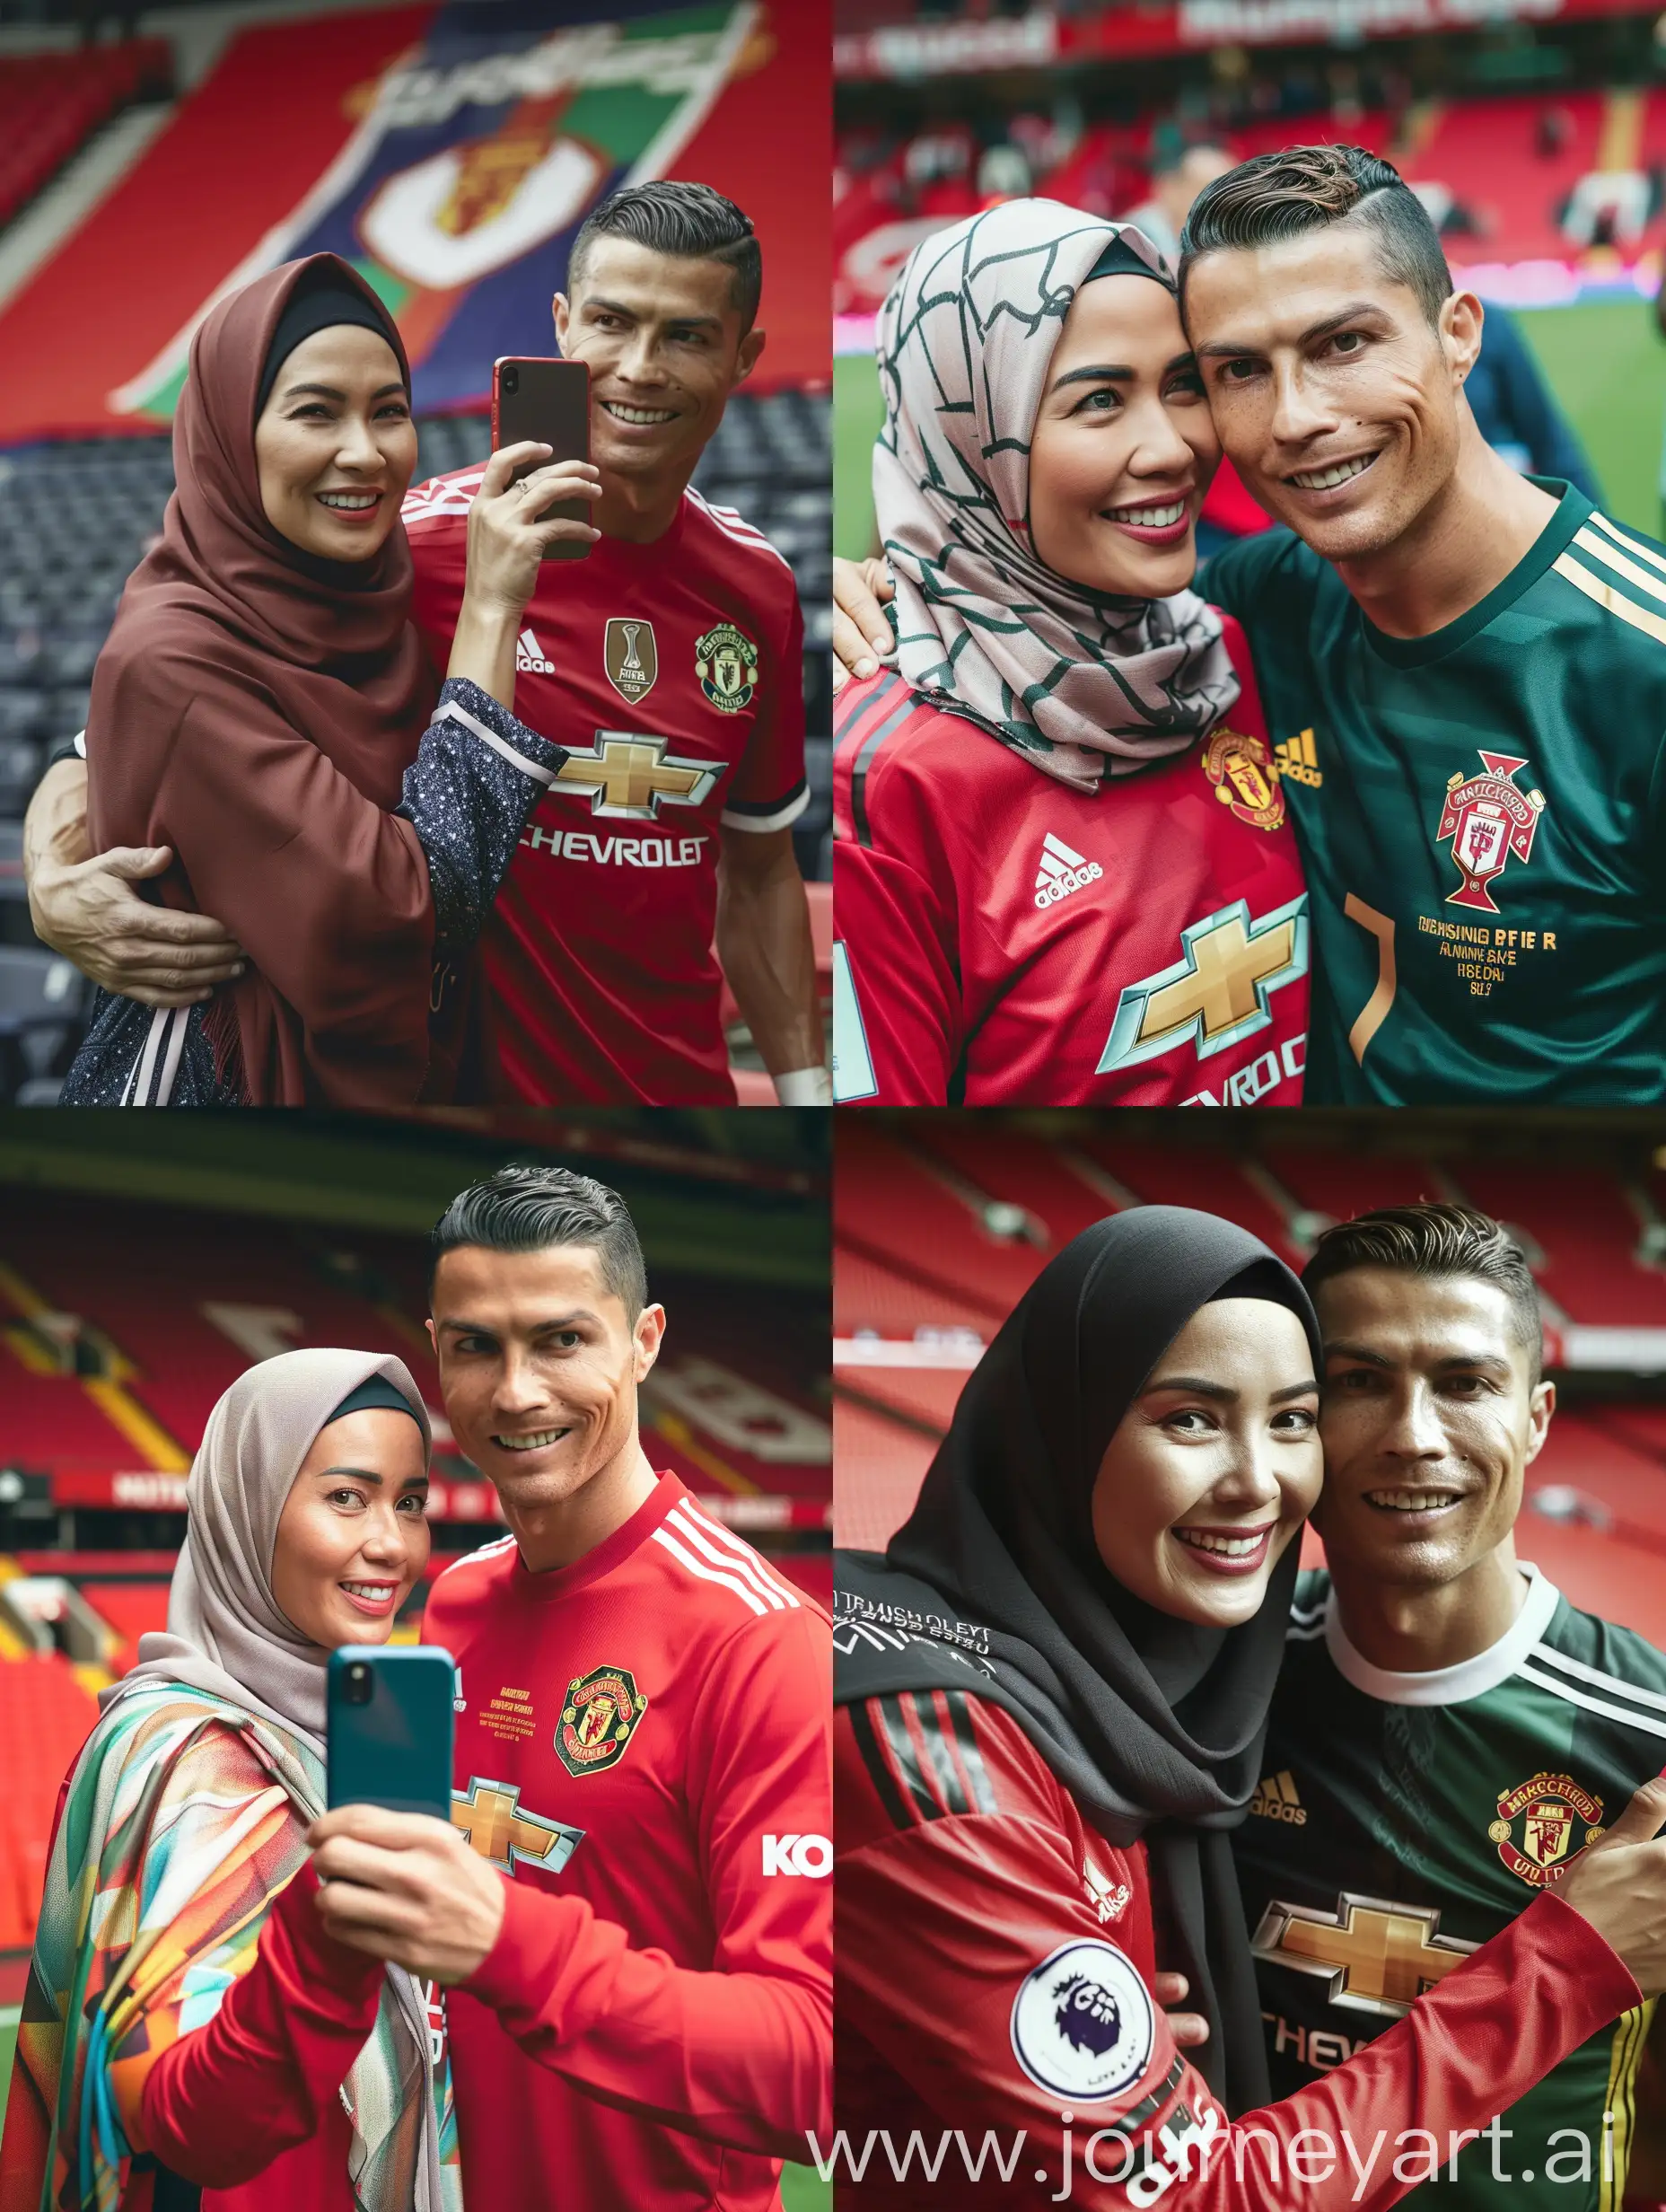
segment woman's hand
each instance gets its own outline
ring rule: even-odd
[[[465,604],[472,602],[476,611],[519,619],[535,592],[544,550],[553,543],[576,540],[592,543],[601,534],[589,522],[566,519],[538,520],[554,502],[594,502],[602,496],[598,470],[589,462],[567,461],[537,469],[516,483],[511,480],[514,469],[548,456],[553,448],[535,442],[523,442],[497,450],[491,457],[469,515]]]
[[[357,1804],[329,1812],[309,1830],[315,1870],[321,1883],[316,1907],[329,1934],[341,1943],[449,1987],[468,1979],[491,1952],[501,1928],[504,1909],[503,1879],[452,1826],[437,1819]]]
[[[862,679],[874,674],[880,661],[893,650],[893,638],[882,607],[894,598],[895,587],[885,561],[876,557],[858,564],[837,557],[833,563],[834,618],[832,642],[835,663],[834,686],[836,692],[849,678]]]
[[[1584,1848],[1566,1868],[1547,1884],[1568,1905],[1583,1914],[1622,1961],[1646,1997],[1666,1992],[1666,1844],[1655,1839],[1666,1818],[1666,1775],[1644,1784],[1599,1841]]]

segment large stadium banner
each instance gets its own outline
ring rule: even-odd
[[[550,311],[577,227],[600,199],[624,184],[666,176],[693,176],[731,194],[757,221],[766,256],[766,382],[820,382],[828,374],[827,256],[806,251],[802,217],[811,206],[826,236],[828,9],[812,0],[451,0],[451,4],[259,27],[243,34],[137,167],[0,320],[0,439],[158,426],[172,415],[194,330],[218,299],[276,263],[328,249],[354,262],[395,314],[410,356],[419,411],[481,406],[497,355],[552,350]],[[286,80],[298,46],[306,55],[309,101],[292,112]]]

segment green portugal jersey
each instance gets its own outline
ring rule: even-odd
[[[1477,1946],[1500,1931],[1621,1812],[1635,1788],[1666,1764],[1666,1658],[1636,1635],[1574,1610],[1534,1568],[1517,1621],[1495,1646],[1469,1661],[1432,1673],[1388,1674],[1366,1663],[1342,1634],[1325,1574],[1304,1573],[1298,1586],[1260,1784],[1233,1847],[1254,1952],[1275,2099],[1287,2096],[1355,2055]],[[1425,2145],[1406,2144],[1411,2204],[1496,2212],[1619,2212],[1632,2136],[1635,2077],[1653,2010],[1653,2001],[1587,2041],[1500,2119],[1490,2139],[1438,2146],[1439,2179]]]
[[[1526,1104],[1657,1102],[1666,1090],[1666,549],[1599,514],[1577,490],[1543,480],[1560,506],[1528,555],[1494,591],[1455,622],[1414,641],[1389,638],[1367,619],[1330,566],[1282,529],[1243,540],[1213,557],[1200,580],[1206,597],[1241,619],[1249,636],[1277,765],[1306,870],[1314,932],[1307,1102],[1408,1104],[1474,1099]]]

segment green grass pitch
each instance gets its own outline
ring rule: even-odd
[[[1659,537],[1662,533],[1659,479],[1666,399],[1666,345],[1655,330],[1652,305],[1639,298],[1523,312],[1517,318],[1551,385],[1588,448],[1613,518]],[[880,390],[870,356],[852,355],[836,360],[834,382],[835,550],[856,558],[871,550],[872,514],[869,467],[872,440],[881,418]]]

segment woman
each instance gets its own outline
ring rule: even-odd
[[[324,1808],[325,1669],[330,1650],[348,1643],[382,1644],[427,1560],[428,1419],[415,1382],[399,1359],[341,1349],[291,1352],[248,1369],[215,1405],[189,1480],[189,1528],[172,1583],[167,1633],[141,1638],[138,1665],[111,1690],[60,1800],[0,2155],[0,2199],[8,2212],[164,2212],[201,2197],[201,2212],[454,2212],[461,2205],[449,2067],[423,1991],[407,1974],[339,1945],[323,1932],[303,1839]]]
[[[1012,201],[923,242],[885,303],[877,348],[887,415],[874,460],[875,511],[897,592],[897,663],[847,686],[840,699],[835,752],[835,911],[850,982],[838,1005],[838,1098],[888,1103],[1299,1103],[1307,991],[1306,896],[1241,631],[1192,594],[1195,521],[1221,453],[1165,264],[1139,232],[1040,200]]]
[[[276,269],[220,303],[197,333],[173,428],[176,478],[160,542],[132,575],[95,674],[86,738],[90,832],[96,844],[171,847],[164,900],[215,914],[248,952],[247,970],[207,1005],[168,1011],[104,996],[63,1092],[65,1103],[402,1105],[471,1088],[468,961],[527,816],[566,756],[513,716],[515,635],[548,543],[598,534],[586,522],[538,521],[545,494],[599,497],[593,469],[569,463],[510,484],[512,470],[550,451],[530,443],[495,454],[470,513],[469,586],[437,713],[434,676],[409,613],[413,567],[399,511],[417,460],[408,366],[397,328],[362,277],[331,254]]]
[[[1146,1206],[1089,1228],[1044,1268],[973,1371],[913,1514],[883,1556],[840,1555],[836,1579],[837,2126],[857,2148],[881,2129],[900,2146],[916,2128],[928,2148],[960,2129],[972,2157],[993,2129],[996,2157],[980,2190],[940,2170],[942,2190],[869,2172],[851,2203],[1039,2202],[1030,2175],[1093,2207],[1384,2208],[1414,2184],[1395,2173],[1400,2130],[1482,2128],[1588,2036],[1637,2002],[1633,1973],[1666,1978],[1666,1953],[1624,1936],[1614,1899],[1644,1871],[1627,1824],[1605,1864],[1600,1845],[1358,2056],[1288,2101],[1267,2106],[1262,2023],[1228,1838],[1254,1792],[1306,1514],[1320,1489],[1317,1323],[1300,1284],[1264,1245],[1236,1226],[1188,1209]],[[1157,1958],[1181,1972],[1208,2031],[1196,2067],[1181,2056],[1157,1998]],[[1278,2178],[1302,2129],[1328,2137],[1335,2171],[1302,2145],[1306,2184],[1289,2195]],[[1344,2154],[1344,2135],[1372,2165],[1367,2180]]]

